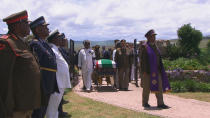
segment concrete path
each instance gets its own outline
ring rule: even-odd
[[[82,96],[90,98],[94,100],[99,101],[117,106],[133,110],[140,112],[143,112],[163,117],[176,118],[210,118],[210,103],[208,102],[204,102],[192,99],[186,99],[170,95],[164,94],[164,100],[165,104],[171,107],[170,109],[160,109],[156,108],[157,102],[156,98],[154,94],[150,94],[149,104],[153,107],[149,109],[144,109],[142,106],[142,87],[136,88],[134,84],[129,83],[129,91],[115,91],[109,86],[103,85],[101,89],[93,90],[93,92],[89,93],[82,91],[81,89],[83,85],[82,81],[74,88],[74,92]]]

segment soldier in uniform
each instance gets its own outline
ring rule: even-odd
[[[74,66],[72,65],[70,65],[70,61],[69,54],[65,49],[67,40],[64,33],[61,33],[60,36],[60,41],[58,50],[60,51],[63,57],[68,64],[70,68],[70,66]],[[58,111],[59,113],[59,117],[64,117],[68,116],[68,113],[63,111],[63,107],[64,101],[63,96],[62,99],[59,105]]]
[[[29,118],[31,115],[33,110],[39,108],[41,103],[41,94],[40,85],[41,77],[40,72],[39,65],[32,53],[30,51],[28,45],[24,41],[24,37],[28,36],[30,32],[27,10],[10,15],[2,20],[7,23],[9,29],[8,33],[0,37],[0,75],[1,80],[0,85],[0,105],[1,111],[0,109],[1,118]]]
[[[59,44],[59,48],[58,48],[65,60],[68,64],[70,67],[70,61],[69,54],[66,49],[65,50],[67,40],[64,33],[60,33],[62,34],[59,34],[60,38],[59,41],[60,39]]]
[[[98,45],[96,45],[94,49],[96,57],[96,60],[99,60],[100,58],[100,46]]]
[[[121,40],[121,47],[117,49],[115,57],[115,61],[117,65],[119,78],[119,88],[120,90],[124,90],[126,91],[128,90],[129,82],[129,68],[131,64],[131,55],[130,51],[126,46],[126,40]]]
[[[32,118],[44,118],[49,100],[50,95],[55,92],[59,92],[58,90],[56,78],[56,74],[57,68],[56,59],[55,55],[50,47],[46,41],[46,37],[50,36],[49,35],[49,32],[48,25],[45,21],[44,17],[42,16],[30,23],[30,27],[35,37],[36,38],[32,40],[30,44],[30,46],[33,52],[34,52],[38,59],[40,66],[42,78],[41,86],[42,90],[42,107],[38,109],[34,110],[33,115],[32,113]]]
[[[65,88],[71,88],[70,80],[69,67],[68,63],[67,63],[62,55],[62,54],[59,50],[59,43],[62,38],[59,34],[58,30],[57,30],[53,32],[47,39],[51,47],[51,48],[55,54],[56,58],[57,66],[56,79],[58,84],[59,92],[54,92],[50,97],[48,107],[47,106],[46,118],[58,118],[59,113],[58,112],[58,108],[63,96]]]
[[[142,48],[140,56],[141,60],[140,59],[141,75],[142,73],[141,86],[143,87],[142,102],[143,107],[150,107],[149,103],[148,105],[149,95],[150,91],[155,93],[157,100],[158,108],[162,108],[165,109],[169,107],[163,103],[163,92],[166,92],[170,90],[170,86],[163,66],[162,61],[159,50],[158,49],[155,43],[156,37],[156,32],[155,34],[154,30],[149,30],[145,35],[146,39],[147,37],[147,42],[142,45]]]

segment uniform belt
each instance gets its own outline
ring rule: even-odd
[[[40,68],[41,70],[52,71],[53,72],[57,72],[57,70],[49,68],[41,67]]]

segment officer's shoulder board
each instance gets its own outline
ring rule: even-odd
[[[20,55],[16,53],[15,49],[17,49],[16,45],[15,45],[13,40],[9,38],[9,35],[2,35],[0,38],[0,51],[4,49],[5,47],[6,49],[6,44],[8,44],[11,49],[16,56],[20,56]]]

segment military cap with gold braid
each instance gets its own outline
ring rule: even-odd
[[[60,31],[56,30],[50,34],[47,39],[48,42],[52,42],[51,41],[59,36],[59,32]]]
[[[40,16],[40,17],[30,23],[30,28],[34,28],[40,25],[50,25],[47,23],[46,22],[43,16]]]
[[[3,22],[6,22],[8,24],[16,23],[17,22],[21,22],[23,20],[28,20],[28,14],[26,10],[20,12],[16,13],[15,13],[3,19]]]
[[[60,33],[62,34],[59,34],[59,38],[64,39],[65,38],[65,34],[64,33]]]

